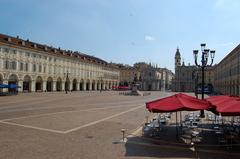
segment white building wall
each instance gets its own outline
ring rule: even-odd
[[[36,88],[36,84],[35,79],[39,76],[43,79],[42,86],[42,91],[46,91],[46,83],[47,85],[46,79],[50,76],[53,80],[53,91],[56,91],[56,80],[60,77],[62,81],[62,88],[64,91],[65,85],[65,77],[64,73],[68,71],[70,72],[69,76],[73,79],[77,78],[77,82],[78,81],[89,78],[93,80],[97,81],[101,79],[105,82],[109,79],[119,83],[120,76],[120,72],[107,66],[102,67],[102,64],[92,63],[86,62],[82,60],[77,59],[71,59],[66,57],[56,56],[51,55],[45,52],[41,52],[33,50],[27,50],[20,48],[15,48],[7,46],[0,44],[0,73],[5,74],[14,74],[21,78],[19,79],[18,85],[21,86],[20,93],[23,89],[23,79],[26,74],[32,77],[31,82],[30,91],[35,92]],[[15,69],[11,68],[10,63],[8,68],[5,67],[6,61],[11,62],[15,61],[17,65]],[[86,83],[84,83],[84,90],[86,90]],[[79,90],[79,82],[77,85],[77,90]],[[21,69],[21,63],[25,64]],[[28,69],[26,71],[26,64],[28,65]],[[72,90],[72,80],[70,86]],[[92,86],[90,82],[90,91]],[[36,67],[34,71],[34,63]],[[117,77],[113,79],[109,77]],[[95,90],[97,87],[95,85]],[[38,67],[41,66],[41,69]],[[8,50],[6,53],[6,49]]]

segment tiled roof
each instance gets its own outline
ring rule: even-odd
[[[25,40],[21,39],[17,36],[18,37],[12,37],[7,35],[1,34],[0,35],[0,43],[2,43],[12,45],[23,48],[31,49],[36,51],[40,51],[47,52],[54,55],[66,56],[70,57],[77,58],[91,62],[97,63],[100,64],[107,65],[109,64],[105,61],[99,58],[92,56],[76,51],[67,50],[63,50],[60,48],[56,48],[49,46],[41,44],[36,43],[28,40],[29,39]]]

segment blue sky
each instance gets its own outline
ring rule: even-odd
[[[0,4],[1,8],[0,13],[0,33],[7,34],[13,36],[19,36],[24,39],[28,39],[37,42],[67,49],[75,50],[99,57],[109,62],[123,63],[132,65],[136,62],[142,61],[155,63],[159,66],[174,69],[174,55],[178,46],[186,64],[193,63],[192,49],[200,49],[200,43],[204,42],[207,43],[208,48],[216,50],[216,55],[215,62],[219,62],[224,57],[234,48],[239,44],[240,38],[240,23],[239,19],[240,13],[240,1],[236,0],[0,0]]]

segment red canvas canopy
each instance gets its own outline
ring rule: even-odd
[[[221,113],[224,117],[224,115],[227,116],[237,116],[235,115],[239,116],[240,114],[240,99],[237,99],[230,101],[225,104],[225,106],[220,106],[216,108],[217,112]]]
[[[221,95],[219,96],[212,96],[208,98],[206,98],[207,102],[208,100],[212,105],[216,107],[218,105],[224,102],[230,101],[234,98],[236,97],[233,97],[225,95]]]
[[[164,98],[160,99],[146,103],[146,107],[149,111],[154,112],[166,112],[185,111],[191,111],[208,109],[210,106],[209,102],[208,102],[204,100],[196,99],[197,98],[184,94],[180,93]]]
[[[221,115],[226,116],[233,116],[240,115],[240,99],[239,97],[235,97],[227,96],[221,95],[223,96],[213,96],[209,98],[205,99],[210,102],[215,109],[217,113],[221,113]]]

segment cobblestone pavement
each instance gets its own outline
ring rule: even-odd
[[[91,92],[74,92],[67,94],[63,92],[43,93],[30,93],[20,94],[16,96],[12,96],[0,97],[0,159],[93,159],[144,158],[195,158],[196,154],[187,147],[158,143],[141,138],[141,127],[147,116],[154,116],[145,109],[145,102],[155,99],[173,94],[170,92],[151,92],[151,95],[142,97],[138,96],[125,96],[113,91],[99,92],[93,91]],[[222,154],[204,153],[200,152],[200,156],[208,158],[223,158]],[[128,139],[126,143],[119,143],[122,137],[121,130],[123,128],[127,130]],[[175,135],[173,132],[171,139]]]

